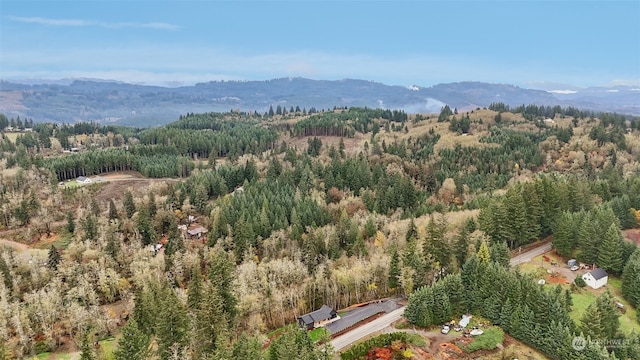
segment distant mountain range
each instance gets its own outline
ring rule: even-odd
[[[265,81],[218,81],[174,88],[138,85],[102,80],[79,80],[0,82],[0,111],[9,117],[21,116],[30,118],[37,122],[48,121],[71,123],[78,121],[96,121],[139,126],[156,126],[175,120],[182,114],[196,112],[239,110],[265,112],[272,105],[274,109],[279,105],[289,110],[291,106],[309,109],[314,106],[317,110],[346,106],[364,106],[376,108],[402,109],[409,113],[426,112],[439,112],[444,104],[463,110],[485,107],[494,102],[502,102],[512,106],[525,104],[573,106],[582,109],[640,115],[640,88],[620,86],[610,88],[562,89],[547,91],[521,88],[513,85],[466,82],[442,84],[429,87],[411,86],[392,86],[370,81],[351,79],[332,81],[297,78],[283,78]]]

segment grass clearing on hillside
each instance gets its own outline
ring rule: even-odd
[[[463,350],[468,353],[474,352],[478,350],[491,350],[495,349],[498,345],[503,343],[505,338],[504,332],[501,328],[497,327],[492,327],[484,331],[484,333],[475,337],[473,341],[467,345],[463,347]]]
[[[20,133],[15,133],[11,132],[13,133],[4,133],[4,134],[11,142],[15,144],[17,137]]]
[[[637,313],[638,309],[633,308],[629,302],[622,296],[621,285],[622,287],[622,282],[620,278],[610,276],[609,278],[607,287],[610,291],[616,300],[620,302],[625,305],[626,312],[620,316],[620,329],[624,332],[628,334],[633,331],[636,333],[640,333],[640,324],[637,320]]]

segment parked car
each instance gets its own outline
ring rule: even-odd
[[[450,326],[446,325],[444,325],[441,330],[441,333],[444,334],[448,334],[450,330]]]
[[[570,268],[571,271],[576,271],[580,268],[576,265],[572,266]]]

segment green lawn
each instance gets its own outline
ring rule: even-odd
[[[325,335],[329,335],[327,331],[324,327],[319,327],[309,332],[309,337],[313,340],[311,341],[316,342]]]
[[[636,314],[637,310],[632,307],[622,296],[621,291],[621,279],[610,276],[606,287],[611,293],[614,298],[625,305],[626,311],[625,315],[621,313],[619,318],[620,324],[620,330],[626,333],[637,332],[635,333],[640,333],[640,325],[637,320]],[[573,303],[572,310],[569,315],[578,325],[582,315],[588,306],[590,304],[596,300],[597,296],[590,288],[586,287],[578,293],[573,293],[572,296]]]
[[[470,353],[474,352],[478,350],[491,350],[495,349],[498,345],[504,343],[504,332],[501,328],[497,327],[492,327],[485,330],[483,334],[479,335],[473,339],[473,341],[463,348],[464,351]]]
[[[610,276],[609,278],[607,287],[615,298],[617,302],[618,301],[624,304],[627,312],[620,317],[620,329],[627,333],[631,333],[633,330],[636,333],[640,333],[640,324],[637,320],[637,309],[634,309],[624,297],[622,296],[621,287],[622,282],[620,278]]]
[[[588,306],[590,304],[596,300],[596,295],[585,287],[586,288],[581,289],[579,293],[572,293],[572,299],[573,303],[572,310],[569,314],[572,319],[576,324],[580,324],[580,319],[582,315]]]

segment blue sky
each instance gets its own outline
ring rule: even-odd
[[[144,1],[63,1],[1,0],[0,5],[0,79],[36,78],[55,79],[73,77],[97,78],[158,85],[185,85],[213,80],[260,80],[295,76],[331,80],[349,78],[371,80],[393,85],[432,85],[443,82],[478,81],[515,84],[525,87],[539,87],[540,82],[590,86],[621,84],[640,85],[640,1],[303,1],[170,1],[166,0]]]

